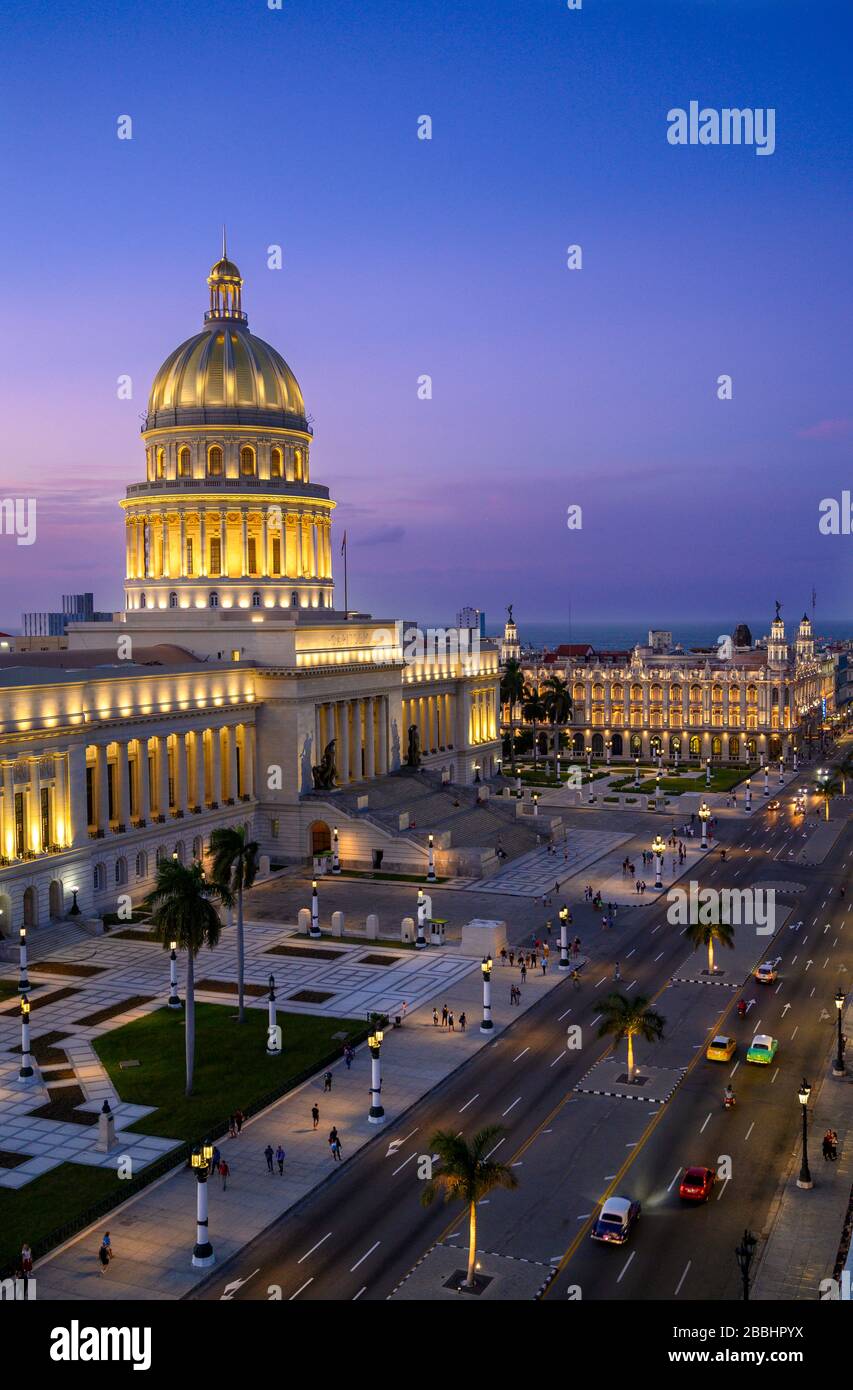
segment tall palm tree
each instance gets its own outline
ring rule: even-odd
[[[633,1039],[638,1036],[651,1043],[662,1039],[665,1020],[661,1015],[648,1007],[648,998],[639,996],[632,1000],[617,993],[612,993],[601,1003],[602,1017],[597,1036],[612,1035],[616,1044],[626,1037],[628,1045],[628,1078],[633,1080],[635,1069]]]
[[[715,970],[714,957],[714,945],[715,941],[730,949],[734,948],[734,930],[731,924],[716,922],[703,923],[698,922],[689,924],[685,929],[685,938],[697,949],[703,946],[708,949],[708,974],[713,974]]]
[[[186,1096],[192,1095],[195,1040],[194,959],[203,945],[212,950],[218,943],[221,931],[221,923],[212,899],[218,894],[215,887],[206,881],[201,865],[196,863],[188,867],[178,861],[167,859],[158,865],[156,886],[146,897],[145,906],[150,912],[155,935],[165,949],[170,949],[170,944],[174,939],[178,948],[187,952],[186,1007],[185,1011],[186,1043]]]
[[[546,679],[542,688],[542,696],[546,710],[554,731],[554,762],[556,774],[559,757],[560,743],[560,729],[571,719],[573,704],[567,681],[556,673]]]
[[[534,769],[538,763],[538,725],[547,718],[547,711],[544,700],[536,686],[525,686],[523,694],[522,714],[524,719],[530,721],[533,726]]]
[[[257,842],[249,840],[245,827],[231,828],[216,828],[211,834],[210,845],[212,860],[212,880],[223,902],[230,908],[236,903],[237,917],[238,1020],[241,1024],[244,1020],[244,944],[243,893],[253,885],[259,867],[259,846]]]
[[[489,1192],[498,1187],[514,1189],[519,1183],[511,1168],[490,1158],[489,1153],[493,1151],[502,1134],[501,1126],[492,1125],[485,1127],[475,1134],[470,1145],[461,1137],[450,1131],[437,1131],[429,1141],[431,1151],[438,1155],[442,1164],[442,1170],[428,1181],[422,1195],[422,1205],[430,1205],[440,1190],[445,1201],[458,1200],[467,1205],[469,1214],[469,1252],[465,1287],[473,1288],[476,1258],[477,1218],[477,1205]]]
[[[512,658],[506,661],[500,684],[500,696],[502,703],[509,706],[509,730],[511,760],[513,772],[515,771],[514,708],[522,697],[524,689],[524,678],[520,663],[517,659]]]

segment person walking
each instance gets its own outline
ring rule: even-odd
[[[436,1008],[434,1007],[432,1012],[432,1016],[433,1026],[438,1026],[439,1022],[439,1018],[438,1013]]]
[[[311,1113],[313,1124],[313,1129],[316,1131],[319,1125],[320,1113],[318,1105],[316,1103],[312,1106]]]
[[[526,964],[522,961],[520,972],[522,983],[526,983],[527,969]]]
[[[28,1284],[33,1268],[33,1260],[31,1248],[27,1242],[24,1242],[21,1252],[21,1272],[24,1285],[24,1299],[28,1298]]]
[[[509,952],[509,963],[510,967],[513,967],[515,958],[515,953],[512,949]]]
[[[227,1181],[231,1171],[230,1167],[226,1160],[222,1158],[219,1165],[219,1172],[221,1179],[222,1192],[223,1191],[227,1190]]]
[[[336,1125],[331,1129],[328,1140],[333,1161],[340,1161],[340,1141]]]
[[[447,1027],[448,1017],[448,1006],[444,1004],[442,1009],[441,1016],[441,1025],[443,1028]]]
[[[831,1131],[827,1130],[823,1136],[822,1147],[822,1152],[824,1161],[829,1161],[831,1156],[832,1143],[831,1136]]]
[[[285,1151],[282,1145],[280,1143],[277,1147],[275,1155],[280,1176],[283,1176],[284,1163],[285,1159]]]
[[[615,964],[614,975],[614,982],[620,982],[622,978],[621,974],[620,963],[618,959]]]
[[[274,1155],[274,1151],[271,1144],[268,1144],[264,1151],[264,1155],[266,1159],[268,1170],[270,1174],[274,1173],[273,1161]]]
[[[450,1031],[454,1031],[454,1015],[451,1009],[448,1015],[448,1027]]]
[[[243,1112],[238,1108],[235,1112],[235,1116],[234,1116],[236,1128],[236,1134],[238,1138],[240,1136],[245,1117]]]
[[[543,954],[541,965],[542,973],[543,977],[547,974],[548,964],[548,956]]]
[[[113,1257],[113,1250],[111,1245],[110,1234],[107,1230],[102,1239],[98,1254],[101,1274],[105,1273],[107,1268]]]
[[[504,945],[500,952],[500,958],[502,966],[506,966],[508,962],[508,954],[507,949]]]
[[[572,946],[572,954],[576,959],[579,954],[581,945],[580,938],[576,936],[573,941]]]
[[[462,1011],[459,1017],[459,1025],[460,1031],[464,1032],[466,1028],[467,1021],[466,1017],[466,1013]]]
[[[344,1059],[348,1071],[350,1070],[354,1056],[353,1049],[347,1044],[344,1049]]]
[[[236,1138],[237,1133],[236,1122],[236,1118],[234,1114],[230,1114],[228,1123],[229,1133],[229,1137]]]
[[[330,1093],[332,1089],[332,1075],[331,1071],[327,1071],[324,1075],[324,1093]]]

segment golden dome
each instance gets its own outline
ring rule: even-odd
[[[157,372],[150,392],[145,430],[174,425],[214,424],[257,424],[308,431],[304,401],[298,382],[287,363],[274,348],[248,331],[247,318],[241,307],[242,278],[236,265],[224,256],[214,265],[208,278],[212,305],[205,315],[205,327],[174,350]]]

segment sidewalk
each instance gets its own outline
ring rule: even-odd
[[[220,1140],[220,1148],[233,1173],[223,1194],[218,1176],[210,1181],[210,1239],[221,1264],[338,1169],[329,1151],[328,1134],[333,1124],[340,1132],[344,1163],[377,1134],[381,1144],[400,1116],[560,982],[559,950],[552,946],[548,975],[530,972],[522,989],[522,1007],[509,1006],[509,984],[520,984],[519,971],[496,964],[492,979],[494,1032],[481,1035],[482,989],[478,962],[471,962],[470,972],[409,1016],[401,1029],[388,1029],[382,1051],[382,1099],[387,1114],[383,1126],[368,1123],[370,1059],[366,1046],[359,1049],[349,1073],[342,1061],[333,1067],[332,1094],[324,1094],[322,1076],[318,1075],[245,1124],[240,1138]],[[211,1274],[209,1269],[195,1270],[190,1263],[195,1234],[196,1179],[188,1170],[180,1168],[37,1264],[38,1299],[178,1299]],[[263,1149],[281,1143],[286,1151],[284,1177],[268,1174]],[[107,1273],[101,1276],[96,1256],[102,1232],[110,1229],[115,1258]],[[433,1004],[440,1012],[445,1002],[456,1016],[457,1030],[453,1032],[432,1025]],[[319,1128],[313,1129],[310,1110],[315,1101],[321,1110]],[[467,1031],[458,1031],[459,1014],[467,1013]]]
[[[847,1047],[848,1072],[844,1078],[832,1077],[829,1057],[815,1098],[812,1092],[809,1138],[809,1165],[814,1184],[813,1190],[801,1189],[796,1186],[801,1160],[801,1146],[798,1134],[783,1185],[769,1217],[769,1235],[762,1251],[751,1297],[757,1300],[814,1300],[820,1297],[820,1282],[833,1276],[853,1182],[853,1074],[849,1069],[853,1055],[853,1044]],[[821,1149],[822,1136],[829,1127],[838,1131],[838,1158],[835,1163],[823,1160]],[[844,1031],[849,1040],[853,1035],[853,1000],[845,1012]]]

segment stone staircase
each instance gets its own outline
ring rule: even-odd
[[[85,943],[90,943],[92,939],[92,932],[72,921],[60,921],[44,927],[30,928],[27,933],[27,949],[28,965],[61,951]],[[19,958],[19,942],[6,939],[0,942],[0,960],[17,962]]]

